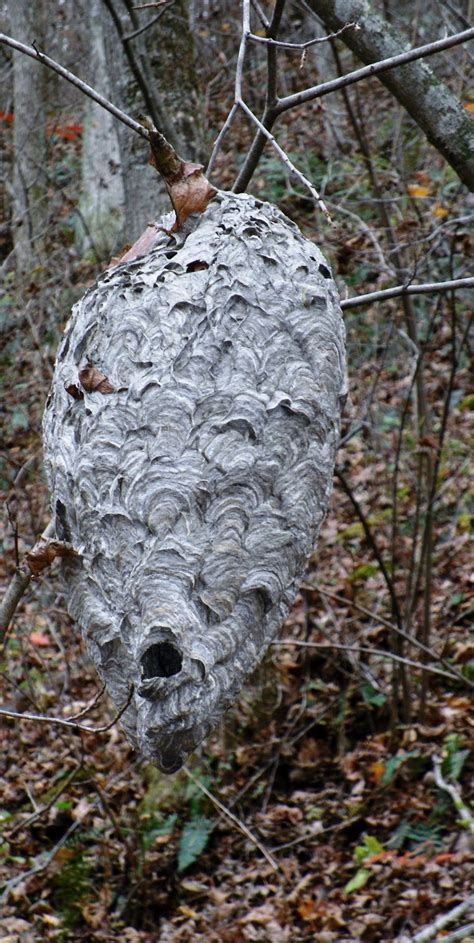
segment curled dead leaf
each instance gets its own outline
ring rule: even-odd
[[[145,230],[134,243],[133,245],[127,245],[115,256],[111,260],[108,266],[108,270],[117,266],[117,265],[126,263],[146,254],[152,249],[155,243],[159,228],[157,223],[152,222],[147,225]]]
[[[204,175],[202,165],[183,162],[180,176],[171,182],[165,181],[176,215],[176,220],[173,230],[179,229],[191,214],[204,212],[209,202],[215,195],[217,191],[208,181]]]
[[[157,130],[146,116],[142,116],[142,122],[149,132],[151,152],[150,162],[157,170],[164,179],[176,216],[176,221],[171,231],[177,231],[192,213],[200,213],[204,211],[212,198],[216,195],[217,191],[208,181],[204,175],[202,165],[183,161],[176,153],[173,148]]]
[[[37,576],[53,562],[56,557],[69,556],[77,556],[77,553],[71,545],[60,541],[52,540],[42,540],[40,539],[31,550],[25,554],[25,560],[33,576]]]
[[[106,375],[91,364],[89,362],[79,373],[79,379],[81,384],[86,391],[90,393],[95,392],[99,392],[103,394],[117,392],[116,388],[112,385]]]
[[[84,394],[83,393],[76,384],[71,383],[71,384],[65,386],[66,392],[76,400],[80,400],[84,398]]]

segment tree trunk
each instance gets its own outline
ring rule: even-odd
[[[468,115],[462,104],[450,90],[438,78],[424,61],[420,60],[384,73],[378,77],[403,106],[425,133],[428,139],[447,160],[470,190],[474,190],[474,122]],[[404,35],[374,12],[366,0],[308,0],[309,7],[323,20],[328,30],[336,31],[349,22],[357,22],[361,29],[344,32],[342,39],[361,61],[368,64],[402,53],[410,47]]]
[[[82,190],[77,231],[77,245],[82,254],[90,254],[99,259],[110,257],[122,235],[124,212],[124,185],[117,122],[109,113],[90,100],[86,98],[82,160]],[[90,37],[90,59],[88,77],[91,84],[107,97],[113,97],[106,54],[105,39],[107,24],[102,3],[98,0],[90,0],[88,11],[88,29]]]
[[[39,260],[42,256],[48,221],[46,112],[45,106],[47,73],[45,69],[41,69],[33,59],[16,54],[13,59],[14,93],[14,149],[15,155],[13,181],[13,200],[14,204],[13,235],[17,267],[19,273],[31,269],[33,260]],[[44,12],[42,0],[32,3],[28,0],[17,0],[9,6],[11,31],[19,41],[29,44],[35,40],[41,50],[44,33]]]
[[[101,0],[105,14],[107,67],[111,86],[111,98],[129,114],[146,113],[175,148],[188,160],[195,159],[200,149],[200,128],[197,86],[193,50],[193,38],[188,22],[186,4],[179,0],[149,29],[139,35],[130,37],[145,23],[144,12],[138,20],[131,2],[119,4],[114,0]],[[124,190],[124,219],[122,242],[133,243],[149,223],[170,210],[169,199],[163,184],[156,172],[148,163],[149,152],[142,141],[121,124],[117,129]]]

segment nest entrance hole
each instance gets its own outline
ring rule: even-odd
[[[153,644],[149,647],[141,658],[142,674],[143,680],[159,677],[163,678],[178,674],[182,667],[182,654],[172,643],[165,641]]]

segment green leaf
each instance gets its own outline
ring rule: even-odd
[[[363,564],[355,568],[352,573],[349,577],[349,581],[352,582],[359,580],[365,581],[366,580],[377,573],[378,573],[379,569],[378,564],[366,563],[368,564]]]
[[[363,838],[364,843],[356,847],[355,856],[357,862],[362,863],[367,858],[373,855],[378,854],[384,850],[383,846],[376,837],[368,835],[364,835]]]
[[[364,868],[359,868],[354,876],[346,885],[344,889],[344,893],[348,894],[365,886],[371,875],[371,873],[368,869]]]
[[[210,834],[213,828],[213,822],[209,819],[203,816],[197,816],[186,823],[183,829],[180,840],[178,850],[178,872],[181,873],[194,863],[206,846],[208,842]]]
[[[444,746],[448,754],[443,761],[442,768],[443,774],[456,782],[459,778],[465,763],[470,753],[468,749],[460,750],[461,740],[459,734],[451,734],[446,737],[444,741]]]
[[[141,838],[141,843],[142,851],[145,852],[151,847],[158,836],[171,833],[174,827],[178,815],[174,813],[167,816],[164,820],[159,816],[154,816],[145,824]]]
[[[382,692],[378,690],[371,684],[367,684],[361,687],[361,693],[364,701],[368,704],[377,706],[381,706],[385,703],[387,699],[386,695]]]
[[[381,785],[389,785],[393,779],[400,766],[411,759],[419,759],[420,755],[419,751],[411,751],[409,752],[404,752],[391,757],[385,764],[385,769],[381,779]]]

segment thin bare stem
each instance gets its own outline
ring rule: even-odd
[[[412,939],[411,943],[426,943],[436,937],[439,931],[444,929],[447,925],[457,920],[469,910],[474,907],[474,894],[471,894],[461,903],[456,906],[446,913],[439,916],[429,925],[417,933]]]
[[[292,174],[308,189],[312,197],[327,219],[331,224],[332,219],[326,206],[313,184],[298,170],[270,132],[265,128],[263,124],[255,115],[247,105],[243,101],[239,103],[243,111],[247,114],[273,146],[281,160]]]
[[[293,43],[277,40],[270,37],[262,37],[252,33],[249,34],[248,39],[257,43],[270,45],[274,47],[283,49],[303,51],[317,44],[322,43],[337,38],[349,29],[353,28],[358,29],[357,23],[352,22],[345,25],[340,29],[330,34],[300,43]]]
[[[455,785],[446,781],[443,776],[442,771],[442,761],[436,754],[432,758],[433,762],[434,776],[437,787],[446,792],[452,800],[455,807],[458,812],[460,817],[468,831],[474,836],[474,818]]]
[[[315,590],[322,595],[348,606],[356,610],[380,623],[392,632],[394,632],[406,640],[414,647],[425,653],[445,667],[451,675],[455,675],[457,680],[474,688],[474,682],[472,682],[459,671],[451,666],[440,656],[433,650],[425,645],[415,637],[406,632],[401,628],[379,614],[370,610],[358,603],[321,587],[318,583],[310,583],[304,584],[304,588],[308,588],[313,591]]]
[[[223,815],[232,821],[243,834],[257,847],[274,870],[280,870],[279,864],[264,845],[233,812],[232,812],[212,793],[205,786],[191,771],[187,766],[183,766],[183,769],[186,774],[198,787]]]
[[[5,34],[0,33],[0,43],[29,56],[54,71],[66,80],[78,88],[86,95],[143,138],[148,141],[148,133],[143,126],[121,110],[90,86],[67,69],[48,56],[39,51],[36,47],[26,45]]]
[[[79,761],[66,777],[60,786],[47,803],[37,809],[24,820],[20,822],[10,831],[3,836],[5,840],[10,841],[17,833],[22,831],[47,812],[57,801],[60,797],[72,783],[82,766],[82,761]]]
[[[474,277],[467,277],[440,282],[426,283],[411,285],[402,285],[370,293],[347,299],[341,301],[341,308],[344,309],[370,304],[376,301],[383,300],[398,296],[440,292],[446,292],[455,289],[474,288]]]
[[[98,727],[93,727],[83,724],[79,724],[71,720],[36,714],[14,712],[3,708],[0,709],[0,715],[19,720],[23,720],[43,723],[57,725],[79,731],[96,734],[108,731],[116,724],[129,706],[135,689],[131,686],[127,700],[114,717],[108,724]]]
[[[29,586],[33,575],[26,563],[21,563],[17,568],[0,606],[0,642],[3,642],[7,634],[11,621],[19,603]],[[37,542],[36,547],[42,542],[47,540],[54,534],[54,523],[50,522]]]
[[[92,710],[96,705],[102,697],[105,692],[106,688],[105,682],[98,692],[94,697],[82,710],[75,714],[71,715],[68,719],[70,721],[76,721],[80,718],[84,716]]]
[[[222,144],[223,139],[231,127],[239,109],[239,104],[235,101],[214,144],[213,148],[206,170],[206,177],[209,179],[214,167],[216,159]]]
[[[469,41],[474,38],[474,27],[425,45],[411,49],[406,52],[363,67],[336,79],[326,82],[287,96],[279,100],[275,107],[276,112],[278,115],[291,108],[324,96],[332,92],[365,79],[421,58],[425,58],[452,47]]]
[[[415,661],[406,657],[397,655],[388,651],[367,646],[362,646],[358,645],[354,646],[346,644],[329,642],[320,643],[295,639],[280,639],[272,642],[271,645],[278,646],[293,646],[315,649],[333,649],[350,652],[354,654],[364,653],[374,655],[416,668],[428,671],[432,673],[457,680],[453,674],[440,668]]]

